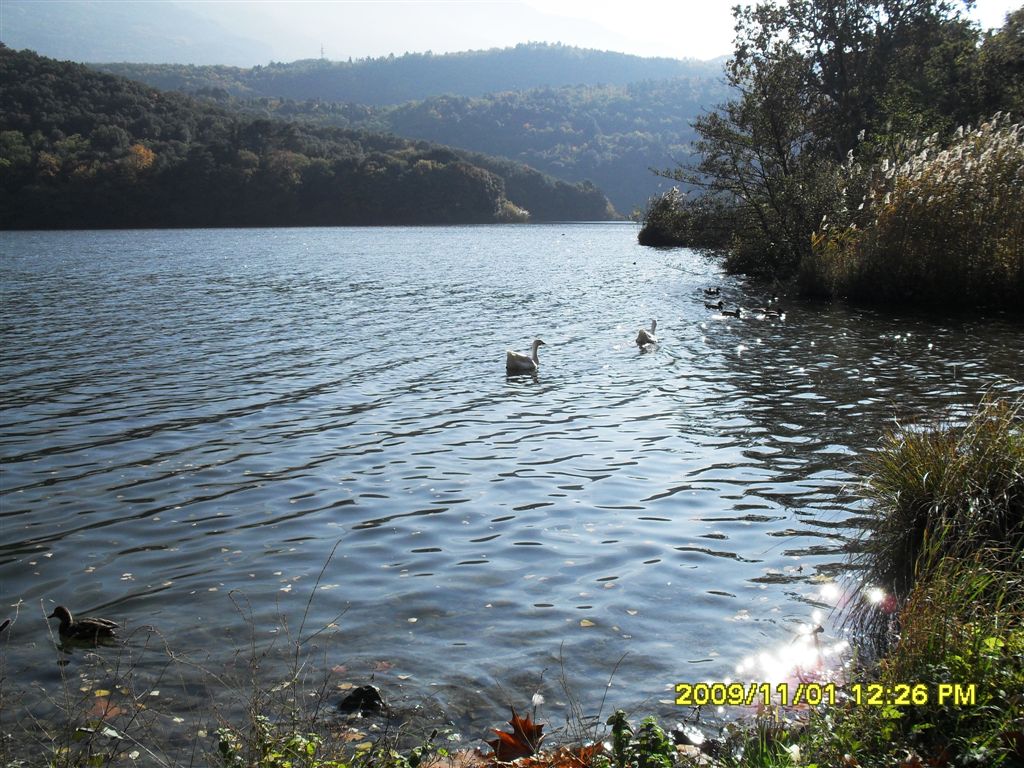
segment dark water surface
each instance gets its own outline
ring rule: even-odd
[[[721,274],[714,262],[690,251],[641,249],[629,224],[458,228],[6,233],[2,237],[0,589],[4,615],[18,618],[2,640],[6,691],[28,710],[46,712],[45,692],[88,678],[90,653],[57,654],[43,619],[56,603],[126,621],[140,675],[151,675],[169,714],[218,696],[188,663],[169,672],[160,644],[207,669],[221,670],[270,647],[265,673],[286,662],[287,634],[307,636],[342,617],[306,644],[334,685],[373,679],[404,707],[427,701],[475,736],[540,689],[552,721],[562,719],[562,674],[587,709],[596,711],[612,671],[610,702],[662,712],[674,682],[730,678],[742,659],[788,643],[816,609],[829,610],[821,588],[841,572],[844,543],[856,532],[855,459],[896,421],[955,416],[988,388],[1022,393],[1024,333],[1012,320],[920,317],[792,303],[783,319],[727,318],[705,308],[702,287],[720,283],[726,304],[760,305],[769,295]],[[526,350],[535,335],[544,338],[539,377],[505,378],[505,349]],[[655,316],[661,345],[641,355],[632,339]]]

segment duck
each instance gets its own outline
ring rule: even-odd
[[[703,291],[704,295],[709,297],[720,296],[720,287],[715,286],[710,288],[705,288]]]
[[[643,349],[644,346],[657,343],[657,338],[655,335],[657,324],[657,319],[652,319],[651,324],[650,331],[643,328],[639,328],[636,340],[636,344]]]
[[[544,341],[538,338],[533,341],[531,354],[528,355],[509,350],[506,354],[506,372],[510,375],[515,374],[532,373],[536,373],[539,367],[538,350],[539,346],[545,345]]]
[[[709,309],[714,309],[722,311],[724,307],[724,303],[721,300],[716,303],[709,303],[705,302],[705,307]]]
[[[746,310],[749,312],[765,315],[767,317],[774,317],[779,318],[784,314],[780,310],[768,307],[756,307]]]
[[[742,308],[738,306],[733,310],[720,309],[720,313],[725,316],[737,317],[737,318],[741,317],[742,313]]]
[[[112,638],[116,636],[117,623],[109,619],[94,617],[84,617],[76,620],[69,609],[62,605],[58,605],[47,619],[58,618],[60,622],[59,633],[62,639],[69,640],[83,640],[96,641],[106,638]]]

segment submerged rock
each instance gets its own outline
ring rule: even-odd
[[[378,687],[367,684],[353,689],[338,705],[339,712],[362,715],[369,714],[383,714],[388,710]]]

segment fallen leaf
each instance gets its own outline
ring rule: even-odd
[[[595,623],[587,619],[580,620],[580,627],[587,628],[595,626]]]
[[[100,719],[111,718],[123,714],[123,710],[119,707],[113,704],[106,698],[97,698],[89,711],[89,715]]]
[[[536,754],[543,737],[543,724],[533,723],[529,715],[521,719],[512,708],[512,717],[509,723],[512,727],[512,733],[493,729],[499,738],[486,742],[493,750],[492,758],[497,761],[505,762]]]
[[[490,765],[488,758],[476,750],[467,749],[451,753],[445,756],[437,755],[426,756],[419,768],[483,768]]]
[[[551,752],[546,752],[521,759],[516,764],[522,768],[588,768],[596,757],[604,752],[603,745],[599,743],[575,748],[563,746]]]

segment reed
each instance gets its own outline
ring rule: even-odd
[[[944,148],[937,134],[916,141],[894,141],[884,148],[865,146],[862,160],[851,154],[846,165],[846,186],[843,206],[825,219],[812,238],[811,255],[801,264],[800,281],[806,293],[896,305],[913,304],[945,308],[970,306],[1019,307],[1024,298],[1024,139],[1021,126],[1005,114],[999,113],[976,128],[960,127]]]

